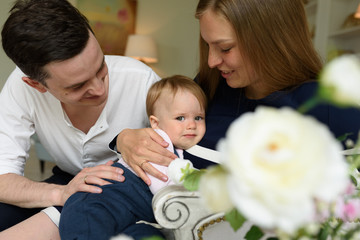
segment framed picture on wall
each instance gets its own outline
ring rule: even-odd
[[[128,35],[135,33],[136,14],[137,4],[137,0],[75,0],[74,3],[81,13],[82,13],[87,17],[99,43],[105,55],[124,55]]]

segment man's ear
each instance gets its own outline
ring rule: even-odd
[[[47,90],[44,85],[35,80],[31,79],[28,77],[22,77],[22,80],[27,84],[33,88],[34,88],[40,92],[43,93],[45,93]]]
[[[153,129],[157,129],[159,124],[159,122],[158,118],[153,115],[150,115],[150,118],[149,118],[151,126]]]

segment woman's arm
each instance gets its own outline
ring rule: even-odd
[[[168,143],[159,135],[151,128],[145,128],[143,129],[126,129],[121,132],[118,136],[116,142],[117,149],[121,154],[123,158],[132,169],[136,172],[138,176],[142,178],[144,182],[150,185],[151,183],[150,178],[145,174],[147,173],[155,177],[164,181],[167,181],[168,177],[164,174],[159,171],[154,167],[146,162],[150,162],[165,166],[168,166],[173,159],[177,158],[177,156],[166,149]]]

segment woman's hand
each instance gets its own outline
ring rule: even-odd
[[[105,164],[100,165],[93,167],[85,168],[80,171],[68,184],[62,187],[60,199],[60,205],[63,206],[69,197],[76,192],[80,192],[101,193],[102,189],[99,186],[107,185],[111,183],[103,179],[106,179],[120,181],[120,182],[124,181],[123,171],[121,168],[110,166],[115,162],[110,161]]]
[[[164,166],[168,166],[173,159],[177,158],[177,156],[166,149],[168,143],[159,135],[151,128],[147,128],[143,129],[126,129],[121,132],[117,138],[116,145],[118,150],[121,154],[123,158],[127,163],[147,185],[152,184],[145,172],[163,181],[167,181],[168,177],[164,174],[159,171],[147,162],[150,162]]]

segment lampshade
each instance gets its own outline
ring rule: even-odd
[[[359,3],[357,10],[354,15],[354,17],[360,19],[360,5]]]
[[[133,58],[137,59],[146,63],[155,63],[158,61],[157,56],[157,50],[156,45],[154,41],[150,36],[146,35],[139,35],[135,34],[133,35],[129,35],[127,42],[127,45],[125,51],[125,56],[133,57]]]

